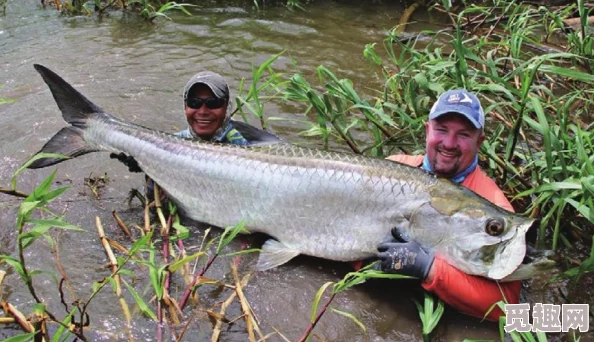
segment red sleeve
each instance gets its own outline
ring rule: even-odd
[[[485,314],[493,304],[501,300],[510,304],[515,304],[519,303],[519,295],[521,287],[521,281],[505,282],[498,282],[485,278],[477,276],[469,275],[457,269],[446,262],[436,257],[433,266],[435,269],[435,275],[431,283],[424,282],[422,285],[425,290],[434,292],[440,298],[445,302],[455,308],[467,314],[483,318]],[[505,314],[496,306],[489,314],[486,319],[493,321],[497,321],[499,317]]]

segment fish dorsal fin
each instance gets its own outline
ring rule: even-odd
[[[34,64],[34,68],[38,71],[50,89],[53,96],[57,104],[63,115],[65,121],[77,127],[84,127],[88,118],[94,113],[102,113],[103,111],[100,107],[94,104],[58,75],[49,69],[41,65]]]
[[[301,252],[273,239],[268,239],[262,247],[262,251],[259,257],[256,267],[257,271],[262,271],[274,268],[283,264],[289,261],[301,253]]]
[[[231,122],[233,126],[244,138],[250,142],[250,146],[260,146],[281,143],[285,143],[282,139],[275,135],[265,130],[254,127],[248,124],[244,123],[240,121],[232,120]]]

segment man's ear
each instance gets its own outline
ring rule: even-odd
[[[478,138],[478,145],[479,149],[485,139],[486,137],[484,133],[484,130],[481,129],[481,132]]]

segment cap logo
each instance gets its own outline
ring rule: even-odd
[[[463,98],[464,97],[461,101],[460,99],[460,103],[468,103],[472,104],[473,102],[471,98],[466,94],[463,94]]]
[[[468,103],[472,104],[473,102],[471,98],[466,94],[462,93],[463,98],[461,100],[459,94],[452,94],[448,97],[447,101],[449,104],[460,103]]]

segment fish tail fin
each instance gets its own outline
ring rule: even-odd
[[[41,65],[34,64],[34,68],[38,71],[49,88],[64,118],[71,126],[63,128],[48,141],[39,152],[61,154],[73,158],[91,152],[97,151],[97,149],[90,147],[84,139],[84,131],[87,127],[87,122],[91,117],[99,115],[105,115],[102,109],[90,101],[67,82],[51,70]],[[28,167],[33,169],[50,166],[65,160],[57,158],[43,158],[35,161]]]
[[[88,146],[83,137],[83,129],[73,126],[63,128],[50,139],[42,148],[38,153],[52,153],[64,155],[73,158],[88,153],[98,151]],[[40,158],[27,167],[33,169],[41,168],[53,165],[68,159],[58,158]]]

